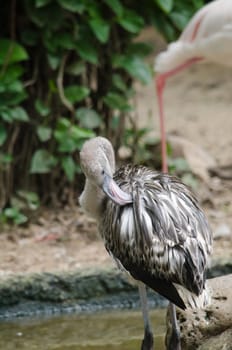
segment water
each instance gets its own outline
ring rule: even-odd
[[[0,323],[0,349],[9,350],[105,350],[133,350],[140,349],[141,341],[143,334],[143,325],[141,311],[129,311],[110,311],[92,314],[82,315],[69,315],[38,319],[24,319]],[[165,318],[165,309],[151,311],[152,323],[155,335],[155,350],[164,350]]]

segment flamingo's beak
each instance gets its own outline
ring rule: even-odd
[[[103,186],[102,188],[104,192],[112,201],[121,206],[123,206],[125,205],[133,202],[131,194],[129,194],[121,190],[120,188],[113,179],[113,178],[106,174],[105,173]]]

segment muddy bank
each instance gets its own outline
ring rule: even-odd
[[[115,269],[99,269],[97,270],[90,269],[83,271],[78,271],[70,273],[58,273],[54,274],[50,273],[33,274],[25,276],[13,276],[0,282],[0,319],[15,317],[29,316],[43,314],[52,314],[74,312],[94,312],[98,310],[126,308],[129,309],[139,307],[139,298],[136,285],[129,280],[126,275]],[[151,291],[149,295],[150,304],[152,308],[165,306],[168,303],[162,297]]]
[[[136,285],[124,274],[115,268],[103,269],[98,268],[72,272],[54,273],[44,273],[25,275],[16,275],[0,281],[0,319],[15,317],[31,316],[38,314],[48,314],[75,312],[92,312],[105,309],[125,308],[129,309],[134,308],[138,308],[140,304]],[[232,260],[215,261],[212,266],[208,274],[208,278],[232,273]],[[149,291],[149,302],[151,308],[162,307],[167,306],[167,301],[156,293]]]

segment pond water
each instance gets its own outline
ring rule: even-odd
[[[5,322],[0,322],[0,349],[9,350],[105,350],[133,350],[140,349],[141,341],[143,334],[143,325],[141,311],[116,311],[98,312],[94,314],[76,315],[66,315],[47,318],[18,319],[13,321]],[[166,309],[152,311],[151,316],[155,337],[155,350],[164,350],[165,318]]]

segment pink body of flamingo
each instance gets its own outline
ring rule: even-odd
[[[200,61],[212,62],[232,67],[232,0],[216,0],[201,8],[193,17],[188,24],[178,40],[168,45],[167,50],[161,53],[156,57],[155,70],[158,73],[156,77],[156,85],[159,108],[161,135],[162,163],[162,172],[168,172],[166,144],[165,125],[163,107],[163,91],[165,84],[167,78],[174,75],[193,64]]]

